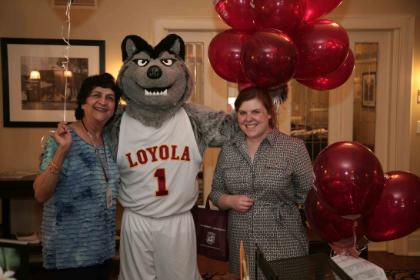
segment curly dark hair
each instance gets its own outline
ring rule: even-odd
[[[98,87],[107,88],[111,89],[115,94],[115,105],[114,114],[116,110],[117,110],[120,98],[122,94],[121,89],[117,86],[114,78],[111,74],[107,73],[102,74],[90,76],[83,81],[80,89],[77,96],[77,107],[75,111],[75,119],[80,120],[84,117],[84,112],[81,106],[86,103],[86,100],[94,88]]]

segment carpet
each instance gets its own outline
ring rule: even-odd
[[[387,276],[388,280],[420,280],[420,271],[410,270],[393,270],[389,271],[385,271],[385,272]]]

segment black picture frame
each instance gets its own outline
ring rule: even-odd
[[[365,107],[369,107],[374,108],[376,105],[376,72],[364,72],[366,73],[362,73],[362,106]]]
[[[77,92],[82,81],[88,76],[105,73],[105,40],[69,40],[70,46],[66,49],[67,44],[61,39],[6,38],[0,38],[3,90],[3,121],[4,127],[54,127],[65,118],[68,121],[73,121]],[[67,53],[69,58],[68,69],[73,74],[65,80],[62,64],[66,59]],[[30,73],[36,69],[41,76],[31,80]],[[68,90],[64,90],[66,84]]]

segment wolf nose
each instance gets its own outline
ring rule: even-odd
[[[147,74],[147,76],[151,79],[157,79],[161,77],[162,75],[162,70],[157,66],[152,66],[148,69]]]

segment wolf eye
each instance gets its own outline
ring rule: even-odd
[[[170,58],[166,58],[168,59],[161,59],[161,61],[165,66],[169,66],[173,65],[173,63],[177,60]]]
[[[142,67],[146,66],[149,62],[149,60],[145,59],[135,59],[134,61],[138,66]]]

